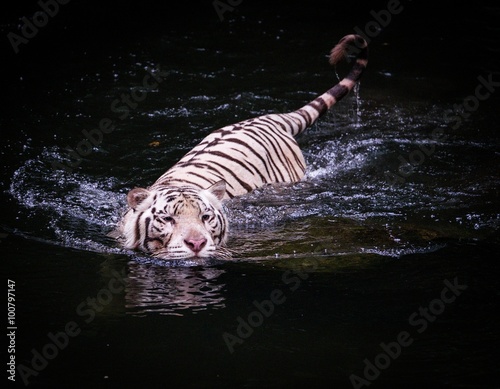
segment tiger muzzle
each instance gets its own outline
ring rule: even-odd
[[[184,240],[185,245],[192,251],[196,254],[197,254],[206,246],[207,240],[207,239],[203,237],[199,237],[197,238],[189,238]]]

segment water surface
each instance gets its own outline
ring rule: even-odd
[[[31,365],[33,349],[40,350],[72,320],[82,331],[29,382],[43,386],[82,386],[285,387],[307,385],[351,387],[350,374],[362,376],[366,358],[372,361],[382,352],[380,344],[394,341],[405,330],[414,340],[373,383],[382,386],[495,387],[498,362],[498,333],[493,315],[499,308],[498,265],[500,214],[498,203],[498,100],[493,94],[455,128],[445,115],[448,110],[464,111],[463,101],[475,93],[479,77],[490,74],[483,62],[453,63],[453,50],[441,52],[441,62],[434,57],[438,44],[422,55],[435,30],[421,33],[421,41],[411,40],[410,27],[396,24],[371,42],[372,57],[360,88],[333,109],[299,139],[309,166],[304,180],[298,184],[266,187],[225,204],[231,221],[230,247],[235,253],[233,262],[163,262],[123,250],[107,235],[121,217],[128,189],[149,185],[212,130],[254,116],[297,109],[337,82],[325,58],[332,45],[362,19],[348,18],[325,31],[326,21],[320,16],[300,22],[300,35],[295,28],[296,8],[276,15],[249,8],[246,16],[242,7],[225,24],[199,15],[188,27],[136,28],[102,49],[78,44],[54,66],[52,62],[16,60],[23,64],[9,83],[11,100],[0,122],[7,135],[2,143],[3,232],[1,245],[7,277],[16,280],[18,331],[16,356],[18,364]],[[441,296],[444,287],[454,280],[468,288],[420,333],[409,317]],[[241,321],[250,322],[258,304],[271,299],[274,290],[281,296],[268,316],[263,316],[247,337],[229,347],[224,334],[237,335]],[[116,128],[83,153],[82,141],[108,117]],[[156,88],[144,86],[143,80],[150,70],[161,72],[162,81]],[[112,103],[124,94],[142,97],[132,107]],[[445,48],[453,48],[445,33],[441,38]],[[40,31],[38,50],[44,44]]]

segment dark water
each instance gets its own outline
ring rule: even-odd
[[[386,3],[350,6],[277,4],[262,6],[241,3],[219,17],[212,3],[180,6],[178,11],[147,3],[139,5],[68,4],[14,56],[11,45],[3,47],[11,65],[4,71],[6,91],[2,117],[2,273],[16,284],[16,384],[44,387],[328,387],[352,387],[353,374],[372,387],[498,387],[499,339],[497,321],[500,304],[498,252],[500,248],[498,86],[478,87],[500,79],[494,57],[498,42],[495,25],[498,8],[485,4],[466,9],[432,8],[402,2],[402,9],[385,28],[372,34],[370,65],[358,91],[344,100],[300,138],[309,167],[305,181],[295,185],[265,188],[226,204],[232,225],[230,246],[236,253],[234,261],[225,263],[161,263],[121,250],[107,235],[119,218],[128,189],[149,185],[213,129],[253,116],[296,109],[331,86],[337,78],[325,59],[333,43],[357,26],[363,30]],[[35,4],[3,17],[2,33],[7,36],[19,18],[39,10]],[[109,119],[116,128],[111,132],[95,136],[101,121]],[[143,84],[150,70],[162,81],[154,87]],[[134,96],[126,109],[121,96]],[[86,149],[84,139],[95,143]]]

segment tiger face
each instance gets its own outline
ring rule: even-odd
[[[122,228],[122,235],[125,241],[124,246],[129,249],[137,249],[159,259],[216,258],[226,257],[227,251],[224,247],[227,239],[227,220],[222,208],[221,201],[225,194],[225,181],[220,181],[206,189],[199,189],[187,186],[166,186],[153,189],[135,188],[128,193],[127,200],[130,209],[124,217]]]

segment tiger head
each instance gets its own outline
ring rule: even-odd
[[[124,247],[130,249],[137,249],[159,259],[218,258],[227,257],[227,251],[224,247],[227,239],[227,220],[221,203],[226,191],[225,181],[220,181],[205,189],[200,189],[189,186],[166,186],[149,189],[139,188],[132,189],[127,196],[127,201],[130,208],[124,217],[120,228]]]

